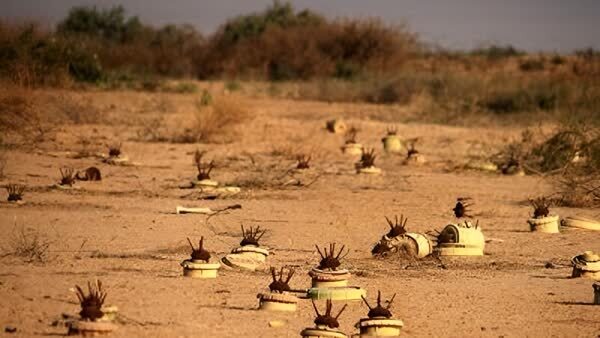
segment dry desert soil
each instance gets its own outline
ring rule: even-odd
[[[75,314],[80,310],[72,288],[100,278],[109,293],[105,303],[118,306],[121,317],[117,329],[110,337],[298,337],[302,329],[313,325],[314,313],[310,301],[301,299],[296,313],[285,314],[257,311],[257,293],[266,290],[271,278],[267,269],[251,272],[221,269],[217,280],[184,279],[180,263],[191,253],[185,237],[195,240],[205,236],[205,245],[217,260],[239,244],[241,224],[269,229],[260,243],[272,250],[266,266],[295,266],[291,287],[302,289],[311,286],[307,272],[319,262],[314,244],[342,243],[351,249],[343,264],[353,274],[349,283],[366,289],[372,301],[378,289],[386,296],[398,293],[391,312],[405,323],[403,336],[420,337],[600,337],[600,306],[593,306],[592,280],[571,277],[570,257],[587,250],[600,251],[600,232],[567,229],[559,234],[530,233],[527,221],[531,211],[526,199],[554,191],[549,181],[536,176],[503,176],[493,173],[457,169],[471,154],[497,148],[522,131],[514,126],[495,125],[460,127],[423,123],[403,113],[402,107],[301,101],[252,96],[239,101],[253,117],[231,130],[226,142],[197,145],[146,141],[142,129],[153,118],[164,117],[160,126],[169,132],[191,125],[199,94],[88,91],[80,92],[42,91],[35,95],[68,96],[102,117],[101,122],[60,125],[51,138],[35,145],[9,149],[3,185],[11,182],[27,184],[23,205],[8,204],[3,190],[0,194],[0,222],[2,257],[0,261],[0,325],[17,327],[17,332],[1,334],[18,337],[64,335],[65,327],[50,325],[64,313]],[[417,233],[438,230],[455,220],[451,209],[460,195],[474,199],[473,213],[487,238],[484,257],[442,257],[440,261],[408,262],[399,258],[374,259],[369,250],[388,229],[384,216],[405,215],[409,220],[406,228]],[[344,137],[324,130],[326,119],[340,117],[360,128],[359,141],[376,149],[381,176],[356,175],[353,165],[356,159],[340,153]],[[242,192],[235,197],[203,200],[199,191],[178,188],[197,174],[192,160],[195,149],[207,150],[206,157],[218,163],[211,176],[220,182],[241,186]],[[396,125],[401,138],[421,137],[418,148],[429,160],[422,166],[402,165],[403,155],[384,155],[380,140],[391,123]],[[11,253],[21,232],[34,233],[49,244],[44,262],[29,262]],[[55,189],[61,167],[83,168],[96,165],[103,173],[102,182],[77,182],[72,190]],[[76,156],[87,153],[106,152],[105,144],[122,141],[122,149],[134,166],[110,166],[94,156]],[[349,335],[357,333],[353,325],[369,311],[362,302],[350,302],[339,320],[342,331]],[[219,208],[235,204],[243,206],[211,217],[196,214],[176,215],[176,205]],[[296,153],[313,153],[310,173],[291,173]],[[552,214],[598,217],[600,210],[552,208]],[[270,327],[272,320],[283,320],[284,326]],[[334,312],[344,304],[336,301]]]

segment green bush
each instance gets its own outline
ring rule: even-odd
[[[476,49],[471,52],[471,55],[482,56],[486,57],[487,59],[494,60],[500,60],[506,58],[519,56],[523,54],[523,52],[515,48],[514,46],[510,45],[503,46],[499,45],[492,45],[488,47],[480,48]]]
[[[335,72],[333,75],[336,78],[346,80],[353,80],[357,79],[361,74],[362,76],[362,71],[361,66],[357,64],[349,61],[339,61],[336,63]]]
[[[207,45],[197,62],[203,65],[199,74],[199,78],[209,78],[221,76],[263,78],[277,81],[304,80],[314,78],[333,77],[350,80],[368,73],[382,73],[398,69],[419,47],[414,35],[401,26],[389,26],[377,19],[348,19],[332,21],[323,18],[309,11],[296,12],[291,5],[274,2],[272,6],[260,13],[238,17],[228,21],[208,40]]]
[[[50,32],[42,31],[34,23],[21,26],[17,26],[4,30],[0,26],[0,76],[11,78],[16,82],[26,85],[61,85],[65,78],[70,75],[74,79],[82,81],[95,82],[104,75],[96,56],[84,44],[77,41],[54,35]]]
[[[506,114],[520,112],[526,109],[527,103],[527,98],[525,93],[518,89],[513,90],[497,92],[493,93],[487,98],[482,102],[485,109],[493,113],[498,114]]]
[[[561,65],[565,64],[566,60],[560,55],[557,54],[553,56],[552,57],[550,61],[553,65]]]
[[[520,70],[525,72],[532,71],[540,71],[544,70],[544,60],[539,58],[535,59],[528,59],[521,62],[519,66]]]
[[[579,57],[580,58],[587,60],[592,60],[600,57],[600,51],[598,51],[591,47],[590,47],[583,49],[579,49],[575,51],[575,55]]]
[[[129,42],[139,35],[144,28],[139,19],[136,17],[125,18],[125,9],[121,6],[112,7],[108,9],[99,10],[95,7],[75,7],[70,10],[66,18],[58,24],[57,31],[62,34],[80,34],[89,37],[94,37],[116,42]]]
[[[248,15],[242,15],[229,20],[224,25],[221,29],[221,32],[218,36],[219,41],[218,45],[221,47],[226,47],[246,39],[258,36],[265,32],[268,27],[273,26],[285,28],[296,26],[305,26],[318,25],[324,22],[325,19],[312,11],[306,10],[296,13],[291,4],[287,3],[282,4],[280,1],[275,0],[266,10],[260,13]]]
[[[242,86],[240,82],[235,80],[230,80],[225,83],[225,87],[228,91],[232,92],[241,90],[242,88]]]
[[[75,80],[86,82],[91,82],[95,83],[101,80],[104,75],[103,71],[96,54],[92,54],[83,48],[72,48],[67,51],[67,53],[69,72]]]

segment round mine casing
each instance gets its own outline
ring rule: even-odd
[[[200,278],[208,279],[211,278],[216,278],[218,274],[218,270],[220,267],[220,263],[207,263],[203,261],[191,260],[186,260],[181,263],[181,265],[183,268],[183,274],[185,277]]]
[[[438,244],[434,250],[443,256],[482,256],[484,252],[485,242],[484,236],[480,229],[472,226],[470,222],[466,222],[466,225],[458,224],[450,224],[445,227],[438,237]],[[439,242],[439,238],[451,239],[444,242]]]
[[[533,232],[552,233],[559,233],[560,231],[559,220],[559,216],[555,215],[539,218],[529,218],[528,222],[530,226],[530,230]]]
[[[395,337],[399,336],[402,329],[404,325],[403,321],[395,319],[381,318],[362,318],[356,326],[360,329],[360,337]]]
[[[384,150],[388,153],[400,153],[404,151],[404,146],[402,142],[398,136],[394,135],[388,135],[381,139],[383,140],[382,141]]]
[[[258,295],[259,301],[259,310],[275,311],[292,312],[296,311],[297,307],[298,298],[293,295],[287,294],[275,293],[271,292]]]

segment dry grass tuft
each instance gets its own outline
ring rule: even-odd
[[[0,141],[5,142],[11,141],[15,143],[37,143],[49,140],[53,140],[55,133],[59,127],[69,123],[76,124],[93,124],[106,122],[104,115],[91,105],[72,95],[51,95],[24,87],[7,85],[0,92],[0,131],[3,135]]]
[[[33,228],[26,228],[23,226],[17,227],[15,223],[13,231],[8,238],[8,252],[3,255],[6,256],[10,255],[21,258],[28,263],[37,262],[45,262],[47,259],[48,249],[50,245],[50,242],[47,235]]]
[[[3,179],[5,176],[5,170],[7,163],[8,160],[7,159],[6,153],[1,149],[0,150],[0,179]]]
[[[492,156],[491,160],[501,166],[512,161],[525,167],[529,172],[545,175],[563,173],[568,169],[573,169],[572,173],[579,175],[587,175],[597,172],[600,164],[600,128],[589,128],[582,125],[569,125],[556,130],[551,135],[546,135],[539,131],[526,130],[522,133],[521,138],[508,144],[498,153]]]
[[[0,131],[6,135],[15,135],[20,137],[24,141],[40,142],[46,140],[54,129],[54,126],[46,121],[48,117],[47,114],[42,114],[40,105],[34,100],[33,92],[29,89],[17,87],[9,87],[0,92]]]
[[[249,119],[250,113],[247,107],[247,102],[236,96],[223,96],[215,99],[213,103],[209,105],[199,102],[196,106],[197,110],[194,115],[194,119],[192,122],[192,127],[184,129],[182,133],[171,136],[171,141],[179,143],[193,143],[197,142],[208,143],[223,143],[231,141],[237,131],[236,127]]]
[[[492,157],[500,167],[512,165],[524,167],[526,171],[544,176],[551,176],[557,191],[553,196],[555,203],[560,206],[577,207],[595,207],[600,206],[600,129],[579,124],[573,124],[556,129],[551,135],[544,135],[540,132],[534,134],[531,130],[526,130],[522,135],[521,139],[507,145],[500,153]]]
[[[568,207],[596,208],[600,207],[600,169],[596,169],[595,171],[587,174],[580,172],[576,172],[572,170],[568,170],[560,176],[554,179],[554,184],[559,191],[555,194],[558,196],[555,200],[556,205]]]
[[[65,120],[75,124],[99,124],[108,122],[105,117],[105,114],[102,113],[88,101],[83,98],[77,98],[72,95],[59,95],[51,101],[53,102],[58,114],[62,116]]]

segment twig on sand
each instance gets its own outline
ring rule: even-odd
[[[207,224],[210,219],[211,218],[229,210],[240,209],[242,208],[241,204],[235,204],[233,205],[227,206],[223,208],[215,210],[215,212],[214,213],[209,215],[206,219],[206,223],[207,221]]]

